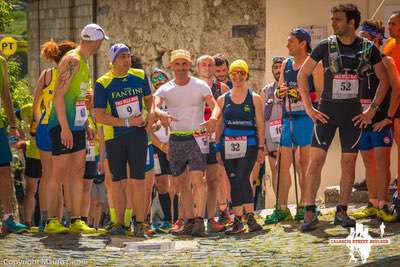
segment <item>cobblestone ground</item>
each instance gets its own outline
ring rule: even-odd
[[[0,239],[0,266],[21,264],[25,266],[31,263],[35,265],[44,265],[48,264],[54,266],[62,265],[97,266],[150,266],[166,265],[181,266],[295,266],[357,266],[362,264],[360,259],[357,263],[349,263],[349,249],[345,246],[335,246],[329,245],[329,238],[346,238],[349,232],[343,228],[334,226],[332,222],[333,211],[324,208],[319,229],[307,234],[300,233],[298,230],[299,222],[289,222],[271,226],[264,226],[263,232],[253,233],[246,233],[232,237],[222,235],[215,235],[204,238],[177,239],[170,235],[163,235],[157,236],[152,240],[191,240],[197,242],[197,249],[161,251],[128,251],[121,248],[110,246],[111,237],[68,235],[47,236],[40,234],[9,235]],[[386,224],[384,239],[389,237],[391,244],[386,246],[373,246],[366,266],[400,266],[400,223]],[[379,238],[380,232],[380,221],[372,218],[358,221],[369,227],[369,231],[372,237]],[[132,241],[133,238],[126,237],[126,241]]]

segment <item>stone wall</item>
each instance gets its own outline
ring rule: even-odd
[[[264,83],[265,35],[265,0],[169,0],[97,0],[97,22],[105,29],[111,40],[104,43],[97,57],[99,76],[108,70],[107,50],[113,42],[123,42],[128,44],[136,55],[140,56],[147,71],[154,66],[166,68],[171,50],[182,48],[189,50],[196,57],[203,54],[211,54],[222,53],[231,61],[238,58],[244,58],[250,65],[251,73],[250,84],[255,90],[259,90]],[[40,44],[52,38],[56,40],[71,39],[76,40],[82,27],[87,23],[92,22],[92,3],[96,1],[86,0],[31,0],[28,7],[29,15],[29,45],[30,50],[29,69],[30,85],[33,86],[42,69],[47,66],[43,62],[39,64]],[[251,25],[253,30],[252,37],[232,37],[232,29],[233,25]]]
[[[92,0],[32,0],[28,2],[28,28],[29,50],[29,62],[28,66],[29,82],[30,89],[33,89],[41,71],[51,65],[40,59],[40,46],[45,42],[51,39],[58,41],[66,40],[79,41],[79,33],[83,26],[92,21]]]

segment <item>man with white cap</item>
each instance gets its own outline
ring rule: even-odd
[[[169,141],[169,154],[170,168],[174,179],[178,179],[181,189],[181,199],[186,219],[183,229],[172,232],[176,235],[184,235],[203,236],[205,232],[204,221],[202,211],[193,207],[198,207],[202,199],[202,191],[196,189],[203,187],[204,180],[203,175],[206,168],[206,155],[209,151],[208,134],[214,132],[217,119],[220,113],[220,108],[218,107],[210,89],[206,82],[189,75],[189,71],[192,62],[190,53],[182,49],[172,51],[169,66],[174,74],[174,79],[168,82],[159,88],[155,94],[155,111],[164,126],[171,128],[171,133]],[[212,110],[211,117],[203,123],[204,107],[206,103]],[[169,114],[160,109],[164,100],[167,106]],[[186,177],[186,168],[188,168],[189,177]]]
[[[52,143],[52,176],[47,185],[47,193],[49,197],[48,210],[48,219],[44,231],[47,233],[63,233],[67,232],[88,233],[94,233],[96,230],[87,226],[85,222],[81,220],[81,206],[83,187],[83,176],[85,168],[86,144],[86,134],[88,134],[89,138],[93,138],[93,132],[87,125],[87,112],[85,104],[86,93],[89,88],[90,78],[90,71],[88,61],[89,58],[98,51],[104,39],[108,39],[103,29],[98,24],[90,24],[85,26],[81,33],[79,47],[68,52],[59,63],[60,74],[58,78],[52,108],[48,122],[48,126]],[[61,183],[63,184],[65,200],[71,208],[70,212],[71,220],[71,224],[69,229],[60,224],[57,209],[59,201],[54,193],[59,190]]]
[[[144,227],[145,214],[145,168],[147,160],[147,134],[145,128],[147,116],[145,110],[150,110],[152,106],[152,98],[150,86],[143,70],[130,68],[131,64],[130,50],[125,44],[117,43],[112,46],[109,51],[109,60],[112,64],[112,69],[97,80],[95,85],[94,100],[95,116],[98,123],[113,126],[112,133],[112,138],[106,141],[107,158],[112,176],[112,190],[117,219],[117,224],[113,226],[109,232],[111,234],[124,234],[127,230],[124,226],[124,213],[128,203],[132,203],[136,219],[136,225],[134,231],[135,237],[144,237]],[[129,167],[129,175],[127,171],[127,163]]]

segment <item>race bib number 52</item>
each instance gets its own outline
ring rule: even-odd
[[[334,76],[332,87],[332,99],[346,99],[357,98],[358,96],[359,84],[359,80],[357,75],[349,74],[338,74]]]

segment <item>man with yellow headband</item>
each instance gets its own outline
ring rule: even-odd
[[[199,206],[202,199],[202,192],[196,189],[203,187],[204,180],[203,175],[206,165],[206,155],[209,151],[208,133],[215,132],[215,124],[220,111],[212,94],[209,86],[203,81],[189,75],[189,70],[192,62],[190,53],[182,49],[172,51],[169,66],[174,74],[174,79],[168,82],[159,88],[155,94],[155,111],[158,116],[165,127],[169,127],[171,131],[169,142],[169,158],[171,171],[174,179],[178,179],[181,186],[181,199],[184,206],[186,221],[182,230],[173,231],[173,234],[180,235],[184,235],[203,236],[205,231],[203,213],[198,209],[192,207]],[[203,123],[204,109],[205,103],[213,110],[210,119]],[[169,114],[161,110],[162,104],[165,101]],[[186,177],[186,168],[189,168],[189,177]],[[191,184],[193,188],[192,194]]]

